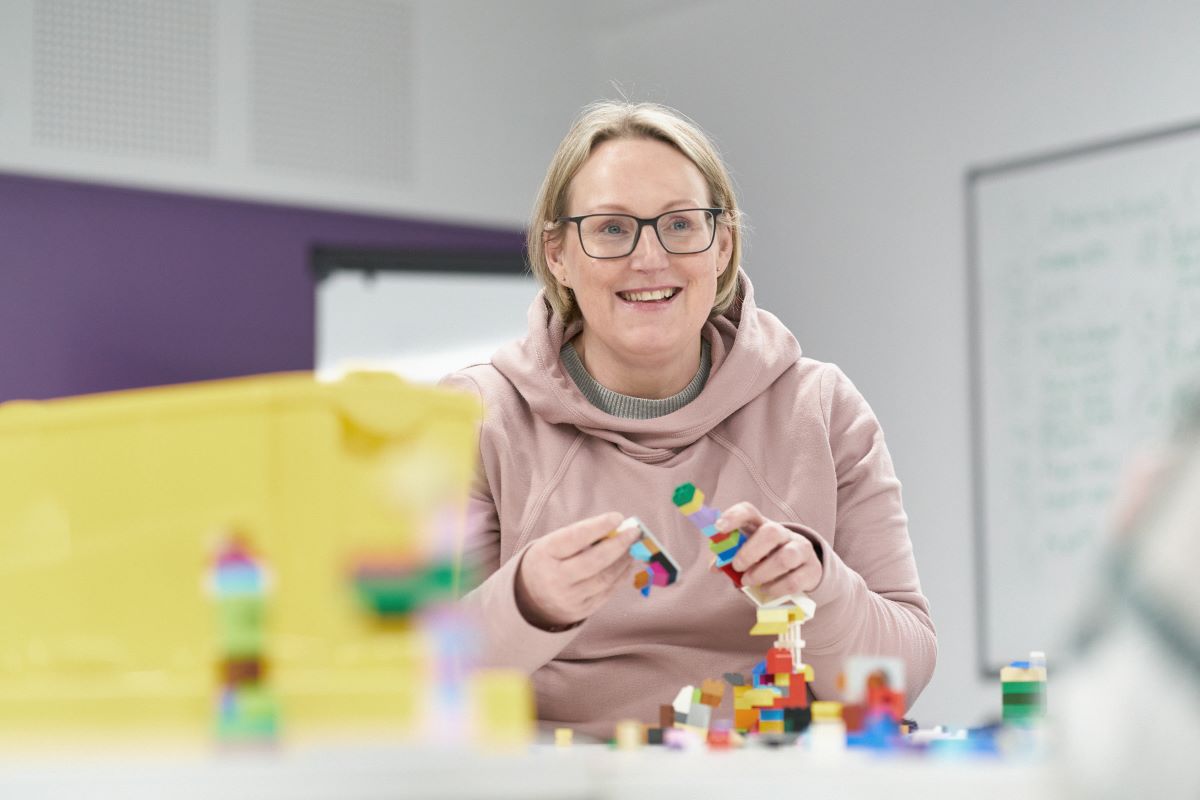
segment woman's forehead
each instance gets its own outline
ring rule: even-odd
[[[573,206],[584,203],[591,207],[641,214],[648,213],[647,205],[661,210],[682,205],[706,205],[710,202],[707,182],[698,167],[685,155],[670,144],[652,139],[618,139],[602,143],[589,156],[568,187],[567,202]]]

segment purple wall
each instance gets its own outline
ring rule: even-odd
[[[311,245],[468,250],[522,250],[521,233],[130,189],[0,174],[0,400],[38,398],[314,367],[315,287],[307,262]]]

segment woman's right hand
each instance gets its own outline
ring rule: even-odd
[[[544,629],[558,628],[582,621],[604,603],[623,579],[634,574],[638,563],[628,552],[641,533],[636,527],[608,537],[624,519],[620,513],[610,512],[579,521],[556,530],[535,541],[525,552],[516,574],[516,597],[518,608],[528,622]]]

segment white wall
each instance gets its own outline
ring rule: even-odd
[[[599,35],[598,65],[603,78],[618,80],[638,98],[667,102],[697,119],[716,136],[733,168],[753,230],[746,263],[762,305],[776,312],[793,328],[809,356],[839,363],[863,390],[881,419],[902,481],[921,575],[939,630],[940,666],[914,711],[925,723],[976,724],[999,711],[999,688],[976,677],[972,511],[971,507],[963,179],[967,167],[1200,117],[1200,2],[960,2],[949,0],[830,2],[685,3]]]
[[[202,30],[172,31],[177,41],[199,49],[212,48],[205,89],[187,94],[188,101],[205,107],[184,110],[182,128],[200,118],[211,121],[211,131],[194,135],[212,142],[208,152],[192,155],[113,152],[104,130],[104,108],[95,113],[97,144],[49,143],[35,136],[36,82],[35,33],[39,10],[52,19],[145,19],[138,6],[111,0],[0,0],[0,170],[312,205],[508,227],[523,226],[547,161],[578,105],[578,89],[593,74],[576,20],[551,0],[283,0],[178,0],[187,13],[158,10],[172,25],[191,25]],[[256,105],[254,61],[265,53],[293,59],[310,46],[326,87],[374,100],[399,98],[391,113],[404,115],[395,147],[402,148],[405,174],[397,178],[363,175],[314,162],[312,169],[268,165],[254,153],[254,114],[275,101],[273,113],[286,115],[306,86],[284,87],[280,97],[270,97],[260,86]],[[334,28],[362,34],[374,15],[395,31],[394,41],[376,42],[377,51],[369,57],[410,72],[394,78],[395,92],[387,97],[338,75],[338,57],[353,49],[332,33]],[[304,119],[349,152],[397,132],[369,114],[342,122],[313,113]],[[273,49],[255,48],[255,10],[308,17],[308,33],[273,41]],[[139,106],[136,69],[88,99],[124,103],[155,125],[171,112],[168,103]],[[171,56],[161,53],[142,62],[164,95],[160,66]],[[122,66],[104,52],[105,41],[92,41],[96,57],[120,77]],[[120,24],[107,24],[108,47],[125,48]],[[318,27],[326,16],[330,20],[328,37]]]

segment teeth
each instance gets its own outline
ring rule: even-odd
[[[640,302],[660,300],[670,298],[675,294],[677,290],[673,289],[666,289],[649,291],[619,292],[620,296],[626,300]]]

